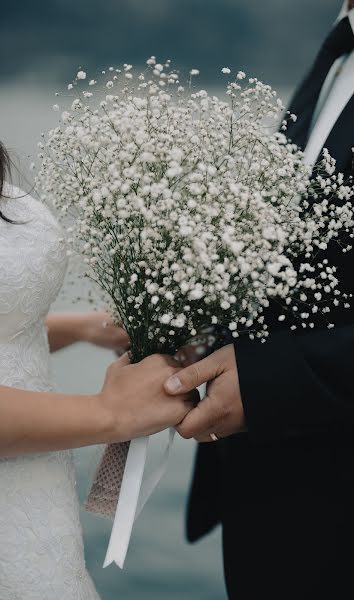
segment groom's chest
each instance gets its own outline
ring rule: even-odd
[[[307,146],[304,150],[306,164],[313,165],[318,161],[323,148],[327,148],[332,156],[337,162],[337,170],[343,172],[350,170],[352,155],[352,148],[354,144],[354,51],[346,59],[338,64],[334,64],[332,69],[328,75],[320,94],[308,138]]]

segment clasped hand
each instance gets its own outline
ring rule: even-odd
[[[241,398],[234,346],[230,344],[216,351],[206,358],[188,366],[176,373],[167,380],[164,385],[166,392],[173,396],[187,393],[206,382],[207,382],[207,394],[183,419],[176,429],[183,438],[194,438],[200,442],[212,442],[211,434],[216,434],[218,438],[226,437],[245,429],[245,419]]]
[[[190,405],[190,410],[176,428],[179,434],[186,439],[194,438],[200,442],[212,442],[211,434],[216,434],[218,438],[226,437],[245,429],[244,414],[240,391],[234,346],[229,344],[202,360],[197,361],[198,356],[193,354],[192,348],[185,347],[188,353],[187,360],[194,363],[177,371],[164,382],[164,392],[172,397],[185,398],[195,397],[193,390],[203,384],[207,382],[206,395],[198,404]],[[114,326],[104,313],[98,313],[89,316],[87,331],[91,332],[89,341],[98,345],[116,349],[116,346],[128,346],[129,340],[123,329]],[[103,329],[101,323],[104,316],[107,321],[107,327]],[[159,364],[169,364],[170,368],[173,361],[167,360],[165,356],[165,361]],[[151,359],[151,363],[157,360],[157,356]],[[139,371],[144,368],[142,364]]]
[[[211,434],[216,434],[218,438],[226,437],[245,429],[244,413],[240,393],[234,349],[233,345],[228,345],[200,361],[181,369],[172,357],[153,355],[134,365],[130,364],[128,353],[113,363],[107,372],[106,379],[101,395],[101,401],[113,418],[112,441],[122,441],[154,433],[170,426],[175,427],[181,436],[186,439],[193,438],[200,442],[212,442]],[[207,381],[207,392],[204,398],[198,403],[196,388]],[[117,399],[117,388],[121,392]]]

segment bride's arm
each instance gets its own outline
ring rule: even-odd
[[[0,386],[0,456],[11,456],[27,453],[66,449],[104,442],[112,432],[112,424],[108,413],[103,410],[97,395],[72,395],[52,393],[41,393]]]
[[[128,348],[129,340],[127,335],[123,328],[113,325],[108,314],[103,311],[93,311],[84,313],[72,313],[68,312],[58,313],[51,313],[47,316],[46,323],[50,351],[53,352],[71,345],[77,342],[88,342],[96,345],[114,350],[120,353],[124,352]]]
[[[169,364],[169,359],[156,355],[148,358],[138,364],[130,365],[126,354],[108,368],[102,391],[91,395],[72,395],[30,391],[0,386],[0,456],[12,456],[21,454],[73,448],[100,443],[120,442],[151,434],[179,423],[192,407],[187,395],[171,398],[163,390],[163,381],[178,369]]]

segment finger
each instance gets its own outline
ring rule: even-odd
[[[114,350],[118,357],[120,357],[129,350],[130,350],[130,346],[131,347],[129,339],[128,339],[126,343],[120,339],[116,341],[116,342],[114,345]]]
[[[186,439],[206,437],[217,430],[217,425],[220,419],[220,416],[214,401],[210,397],[206,396],[197,406],[190,411],[176,429],[181,436]]]
[[[201,333],[189,340],[178,350],[175,356],[179,363],[184,367],[186,367],[206,357],[208,352],[209,344],[209,338],[205,333]]]
[[[192,346],[184,346],[175,354],[175,358],[181,367],[186,367],[193,364],[203,358],[198,354],[197,349]]]
[[[218,434],[217,433],[218,440],[214,440],[211,436],[211,434],[207,434],[207,435],[198,436],[194,438],[198,443],[215,443],[219,440],[222,439],[222,436]]]
[[[209,433],[205,433],[201,435],[195,436],[195,440],[200,443],[205,443],[216,442],[222,439],[230,436],[235,434],[235,430],[233,426],[228,428],[224,426],[224,428],[220,430],[215,430]],[[247,426],[242,426],[237,429],[237,433],[247,432]],[[212,437],[213,434],[216,435],[217,439]]]
[[[117,357],[120,358],[125,354],[127,349],[126,348],[118,347],[114,350],[114,351]]]
[[[183,369],[176,374],[167,379],[164,385],[166,392],[173,395],[175,394],[179,394],[190,391],[208,381],[214,379],[217,373],[217,366],[214,361],[212,355],[204,359]]]
[[[115,361],[114,365],[118,367],[123,367],[128,365],[131,364],[130,356],[128,352],[126,352]]]
[[[199,390],[194,389],[186,395],[186,399],[185,401],[190,407],[190,409],[193,409],[199,404],[200,400],[200,395],[198,391]]]
[[[170,366],[175,368],[180,367],[180,363],[178,361],[174,356],[169,355],[165,354],[167,355],[162,355],[165,360],[166,364]]]
[[[183,395],[180,397],[178,396],[168,397],[165,403],[166,411],[170,405],[174,402],[179,409],[179,418],[174,424],[175,427],[178,427],[179,425],[191,410],[193,410],[199,401],[199,394],[197,390],[193,390],[193,391]]]

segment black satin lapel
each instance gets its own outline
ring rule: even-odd
[[[288,121],[287,129],[285,133],[287,137],[290,141],[298,146],[301,150],[305,149],[308,137],[313,111],[306,109],[301,112],[297,118],[296,122]]]
[[[288,112],[296,114],[297,119],[294,123],[291,119],[288,119],[286,135],[290,141],[297,145],[303,151],[306,145],[313,115],[318,95],[314,86],[313,81],[315,79],[315,75],[311,72],[306,78],[294,96],[288,108]]]
[[[337,160],[337,170],[340,172],[347,172],[351,166],[353,158],[352,147],[354,147],[354,95],[353,95],[338,118],[327,139],[323,148],[327,148],[331,156]]]

